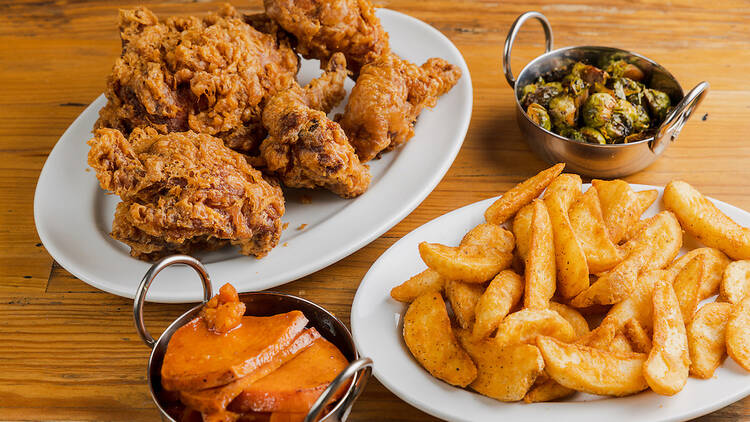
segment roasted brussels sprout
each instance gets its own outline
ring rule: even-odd
[[[526,112],[529,117],[533,122],[547,130],[551,130],[551,121],[548,113],[546,109],[542,106],[536,103],[531,103],[527,109]]]
[[[555,127],[574,127],[576,122],[577,110],[574,100],[569,94],[562,94],[550,99],[548,107],[550,116]]]
[[[588,97],[582,108],[582,113],[584,124],[593,128],[599,128],[603,126],[611,119],[613,111],[617,105],[617,100],[612,95],[605,93],[594,93]]]
[[[582,135],[586,142],[590,143],[601,144],[606,144],[606,140],[600,131],[591,127],[586,126],[580,129],[580,134]]]
[[[671,108],[670,98],[667,94],[642,83],[650,79],[650,86],[654,86],[654,75],[647,75],[624,55],[617,53],[601,58],[599,67],[583,62],[576,62],[553,70],[539,77],[537,81],[522,88],[521,95],[521,104],[532,121],[546,129],[573,140],[598,144],[632,142],[650,137],[655,129],[664,119]]]
[[[644,94],[645,98],[652,116],[659,121],[663,121],[671,106],[671,102],[669,96],[664,92],[653,89],[645,89]]]

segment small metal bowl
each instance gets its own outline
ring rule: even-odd
[[[528,12],[519,16],[510,28],[504,47],[503,66],[507,81],[514,90],[518,124],[528,144],[534,152],[549,163],[565,162],[567,170],[593,177],[610,178],[622,177],[640,171],[652,163],[680,133],[681,129],[708,92],[709,84],[703,81],[685,95],[681,87],[672,74],[654,61],[633,52],[609,47],[587,46],[569,47],[553,50],[553,35],[548,19],[539,12]],[[636,65],[645,73],[648,86],[666,92],[675,106],[652,136],[638,141],[625,144],[595,144],[580,142],[566,138],[545,129],[534,123],[525,112],[520,103],[522,88],[544,74],[578,60],[590,64],[597,64],[599,58],[613,53],[622,54],[624,59]],[[546,39],[546,52],[526,65],[516,80],[511,70],[511,50],[517,34],[524,22],[532,17],[539,20],[543,27]]]
[[[161,415],[162,421],[177,422],[166,412],[166,404],[159,401],[162,395],[161,376],[161,368],[168,343],[176,330],[197,316],[203,304],[213,296],[212,286],[206,268],[197,259],[183,255],[175,255],[166,258],[153,265],[143,278],[134,298],[134,320],[137,331],[146,345],[152,348],[147,371],[147,377],[152,398]],[[323,421],[328,422],[341,422],[346,421],[353,405],[362,392],[372,372],[372,360],[368,358],[360,358],[350,332],[342,322],[329,312],[315,303],[295,296],[272,292],[251,292],[239,294],[240,300],[246,304],[246,315],[259,316],[269,316],[296,310],[302,311],[309,320],[308,326],[316,328],[321,335],[337,347],[350,362],[349,366],[336,377],[313,405],[303,422]],[[196,271],[203,282],[204,292],[203,303],[192,308],[178,318],[155,340],[146,329],[143,319],[143,307],[148,289],[155,277],[163,268],[179,264],[188,265]],[[319,419],[331,398],[341,387],[349,382],[349,388],[329,412]]]

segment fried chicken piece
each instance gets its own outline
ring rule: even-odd
[[[134,128],[152,127],[163,133],[191,130],[220,137],[230,148],[245,152],[254,152],[267,134],[261,123],[262,106],[269,97],[293,84],[299,67],[298,57],[289,44],[289,40],[282,36],[269,25],[259,25],[260,31],[249,24],[228,4],[217,14],[211,14],[206,17],[174,17],[160,23],[155,15],[144,7],[120,11],[120,33],[122,41],[122,52],[109,75],[105,94],[107,101],[94,128],[116,128],[127,136]]]
[[[297,38],[297,50],[303,57],[319,59],[323,63],[327,62],[335,52],[344,52],[349,69],[356,75],[364,65],[389,52],[388,34],[383,29],[372,5],[369,0],[263,0],[267,15],[278,23]]]
[[[191,132],[160,134],[153,128],[136,128],[127,140],[119,131],[112,129],[98,129],[89,143],[88,163],[95,171],[101,187],[120,196],[123,201],[117,205],[111,237],[130,245],[132,256],[145,260],[154,260],[172,253],[189,253],[201,249],[216,249],[229,243],[240,246],[241,254],[263,257],[278,243],[281,231],[281,218],[285,210],[281,189],[265,180],[260,172],[251,167],[243,155],[227,148],[220,139],[208,135]]]
[[[389,151],[403,144],[414,135],[413,129],[418,116],[425,107],[432,107],[437,103],[437,98],[451,89],[461,76],[461,69],[440,58],[431,58],[419,67],[391,53],[383,56],[368,65],[364,66],[351,93],[344,113],[339,122],[363,163],[374,158],[382,151]]]
[[[300,188],[310,188],[323,187],[345,198],[355,197],[363,193],[369,185],[370,179],[369,168],[360,162],[341,127],[327,118],[326,113],[342,100],[345,95],[343,84],[347,74],[344,56],[339,52],[332,56],[326,73],[303,88],[297,85],[271,98],[263,111],[263,123],[270,134],[260,146],[261,156],[268,171],[280,178],[286,186]]]

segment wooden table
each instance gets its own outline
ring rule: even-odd
[[[34,188],[40,170],[57,139],[83,108],[103,91],[105,78],[121,48],[116,25],[118,7],[132,7],[136,2],[22,0],[0,2],[0,420],[75,420],[142,421],[159,419],[146,387],[145,371],[149,350],[138,338],[131,321],[132,301],[98,291],[79,281],[54,262],[39,242],[33,219]],[[749,210],[750,152],[750,91],[748,87],[750,60],[750,5],[740,0],[701,2],[674,0],[668,6],[657,0],[586,2],[571,0],[556,3],[535,1],[404,1],[382,1],[382,5],[424,20],[442,31],[459,47],[469,66],[474,86],[474,106],[472,122],[462,150],[444,180],[416,211],[374,242],[336,264],[278,289],[317,301],[348,322],[351,301],[360,280],[374,260],[396,240],[418,226],[450,210],[495,195],[545,167],[526,147],[514,120],[513,97],[500,69],[500,50],[511,22],[523,11],[538,10],[549,16],[558,46],[595,44],[616,46],[644,54],[670,69],[687,90],[703,79],[711,82],[711,91],[699,111],[660,160],[647,169],[626,179],[631,182],[662,185],[674,178],[686,179],[706,194]],[[406,404],[373,379],[356,406],[351,421],[433,419]],[[532,23],[520,33],[514,56],[515,72],[542,51],[542,33],[537,23]],[[145,316],[153,332],[159,332],[187,306],[149,304]],[[704,421],[750,420],[750,397],[700,419]],[[217,8],[217,4],[167,2],[151,6],[157,14],[202,13]],[[234,3],[253,11],[262,9],[259,1]]]

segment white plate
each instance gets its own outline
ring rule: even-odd
[[[458,244],[464,233],[484,220],[484,211],[497,198],[492,198],[463,207],[433,220],[412,231],[389,248],[373,265],[360,284],[352,306],[351,322],[354,339],[360,355],[372,358],[374,362],[374,374],[388,389],[410,404],[432,415],[446,420],[474,422],[487,421],[535,421],[620,422],[632,421],[647,422],[683,421],[706,414],[732,403],[750,394],[750,376],[729,357],[709,381],[690,378],[684,389],[674,397],[662,397],[650,391],[623,398],[609,398],[580,394],[567,401],[548,403],[503,403],[460,388],[453,387],[433,377],[414,360],[402,339],[402,316],[406,306],[390,298],[390,289],[426,268],[419,256],[417,246],[420,241],[436,242],[450,245]],[[740,224],[750,227],[750,213],[714,199],[715,205]],[[663,188],[644,185],[631,185],[634,190],[659,189],[659,200],[643,215],[651,216],[662,210],[661,199]],[[699,246],[698,242],[686,235],[682,252]]]
[[[439,100],[436,107],[423,111],[415,128],[415,136],[404,147],[370,163],[372,180],[369,190],[355,200],[345,200],[327,192],[290,190],[286,192],[286,214],[282,220],[290,225],[283,233],[279,245],[261,260],[240,255],[234,247],[200,255],[216,285],[231,281],[239,291],[252,291],[270,288],[302,277],[336,262],[364,246],[394,226],[420,204],[447,172],[461,146],[469,124],[472,108],[472,86],[468,68],[459,51],[448,38],[426,23],[395,11],[380,9],[377,13],[385,29],[389,32],[392,49],[402,57],[419,64],[434,56],[441,57],[461,68],[463,75],[456,86]],[[139,281],[150,265],[128,256],[129,247],[108,237],[118,197],[104,194],[87,165],[88,140],[99,110],[106,102],[100,95],[69,127],[54,147],[43,168],[36,188],[34,208],[36,226],[40,237],[47,250],[60,265],[88,284],[114,294],[132,298]],[[162,273],[149,291],[148,300],[160,302],[198,301],[202,296],[200,284],[190,270],[183,268],[169,268]],[[298,79],[303,84],[320,74],[319,62],[304,60]],[[303,193],[312,197],[312,204],[302,204],[300,198]],[[348,92],[354,84],[349,79],[346,86]],[[344,103],[331,114],[343,111]],[[303,224],[308,224],[304,230],[296,230]]]

